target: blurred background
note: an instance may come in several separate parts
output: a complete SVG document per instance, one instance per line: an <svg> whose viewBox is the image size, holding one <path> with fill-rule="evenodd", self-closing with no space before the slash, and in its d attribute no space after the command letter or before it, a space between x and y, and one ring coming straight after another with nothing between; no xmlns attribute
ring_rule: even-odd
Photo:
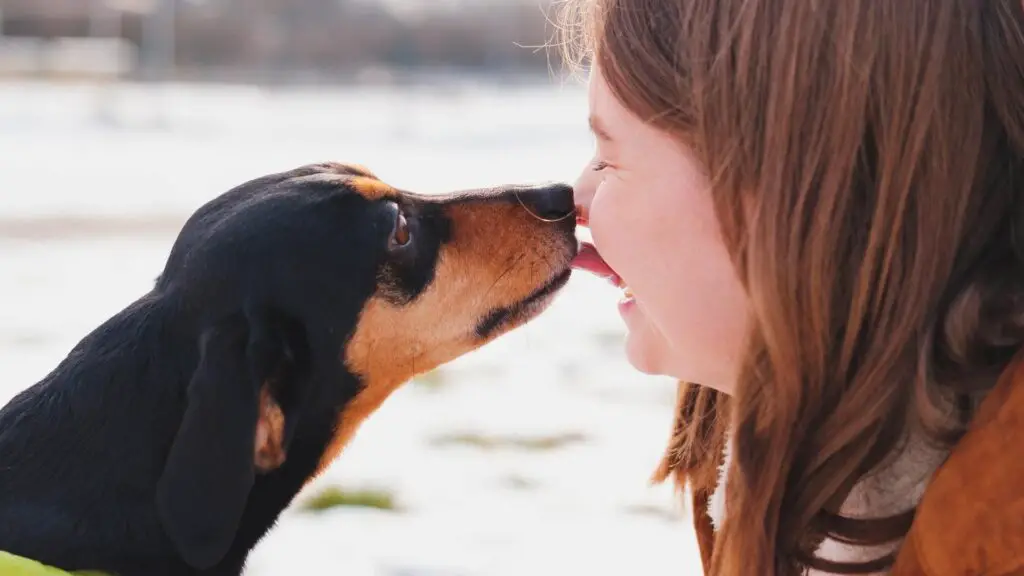
<svg viewBox="0 0 1024 576"><path fill-rule="evenodd" d="M89 331L150 288L184 219L205 201L252 177L326 159L362 163L393 185L423 192L542 180L573 180L592 154L584 85L563 67L556 45L556 9L548 0L0 0L0 367L0 403L41 378ZM251 557L247 575L342 574L349 576L520 576L528 574L698 574L699 564L688 513L668 486L648 483L671 427L674 384L630 369L622 351L624 331L615 309L618 289L578 273L547 313L484 348L421 377L395 393L365 425L341 458L301 495Z"/></svg>

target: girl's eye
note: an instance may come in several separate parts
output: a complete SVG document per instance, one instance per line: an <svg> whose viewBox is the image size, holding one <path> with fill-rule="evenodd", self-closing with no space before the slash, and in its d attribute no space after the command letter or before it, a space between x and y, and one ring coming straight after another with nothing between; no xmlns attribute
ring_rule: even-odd
<svg viewBox="0 0 1024 576"><path fill-rule="evenodd" d="M603 161L595 161L592 166L592 170L599 172L609 167L608 163Z"/></svg>

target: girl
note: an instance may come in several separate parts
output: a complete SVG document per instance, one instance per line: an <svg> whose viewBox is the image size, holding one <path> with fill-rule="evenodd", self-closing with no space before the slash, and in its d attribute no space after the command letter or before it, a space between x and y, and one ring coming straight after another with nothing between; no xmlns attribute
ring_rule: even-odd
<svg viewBox="0 0 1024 576"><path fill-rule="evenodd" d="M680 417L660 475L674 474L692 490L705 570L716 575L879 573L906 574L1011 574L1024 565L1024 489L1022 456L999 452L1024 438L1024 374L1012 370L1024 339L1024 145L1024 12L1018 0L576 0L564 14L574 63L590 60L589 104L597 154L576 185L581 223L590 227L595 245L583 249L577 265L606 276L625 289L620 309L629 333L625 351L638 370L680 378Z"/></svg>

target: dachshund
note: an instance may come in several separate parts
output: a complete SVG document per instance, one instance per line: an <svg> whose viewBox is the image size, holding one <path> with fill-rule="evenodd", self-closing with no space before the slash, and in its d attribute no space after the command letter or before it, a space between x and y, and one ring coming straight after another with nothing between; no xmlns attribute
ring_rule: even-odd
<svg viewBox="0 0 1024 576"><path fill-rule="evenodd" d="M362 422L403 383L479 347L537 317L567 283L578 248L572 186L558 183L508 186L443 194L420 194L392 187L361 166L329 162L307 165L247 181L202 205L184 224L152 289L85 336L49 374L0 409L0 549L65 570L93 570L120 576L238 576L249 553L302 488L336 458Z"/></svg>

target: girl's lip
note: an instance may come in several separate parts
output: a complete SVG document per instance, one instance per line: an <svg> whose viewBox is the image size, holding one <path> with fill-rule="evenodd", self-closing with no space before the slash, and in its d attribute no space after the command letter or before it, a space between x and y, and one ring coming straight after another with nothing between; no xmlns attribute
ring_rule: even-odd
<svg viewBox="0 0 1024 576"><path fill-rule="evenodd" d="M604 278L608 280L617 287L623 288L626 286L618 275L602 257L594 245L587 242L581 242L578 252L572 263L573 268L584 270Z"/></svg>

